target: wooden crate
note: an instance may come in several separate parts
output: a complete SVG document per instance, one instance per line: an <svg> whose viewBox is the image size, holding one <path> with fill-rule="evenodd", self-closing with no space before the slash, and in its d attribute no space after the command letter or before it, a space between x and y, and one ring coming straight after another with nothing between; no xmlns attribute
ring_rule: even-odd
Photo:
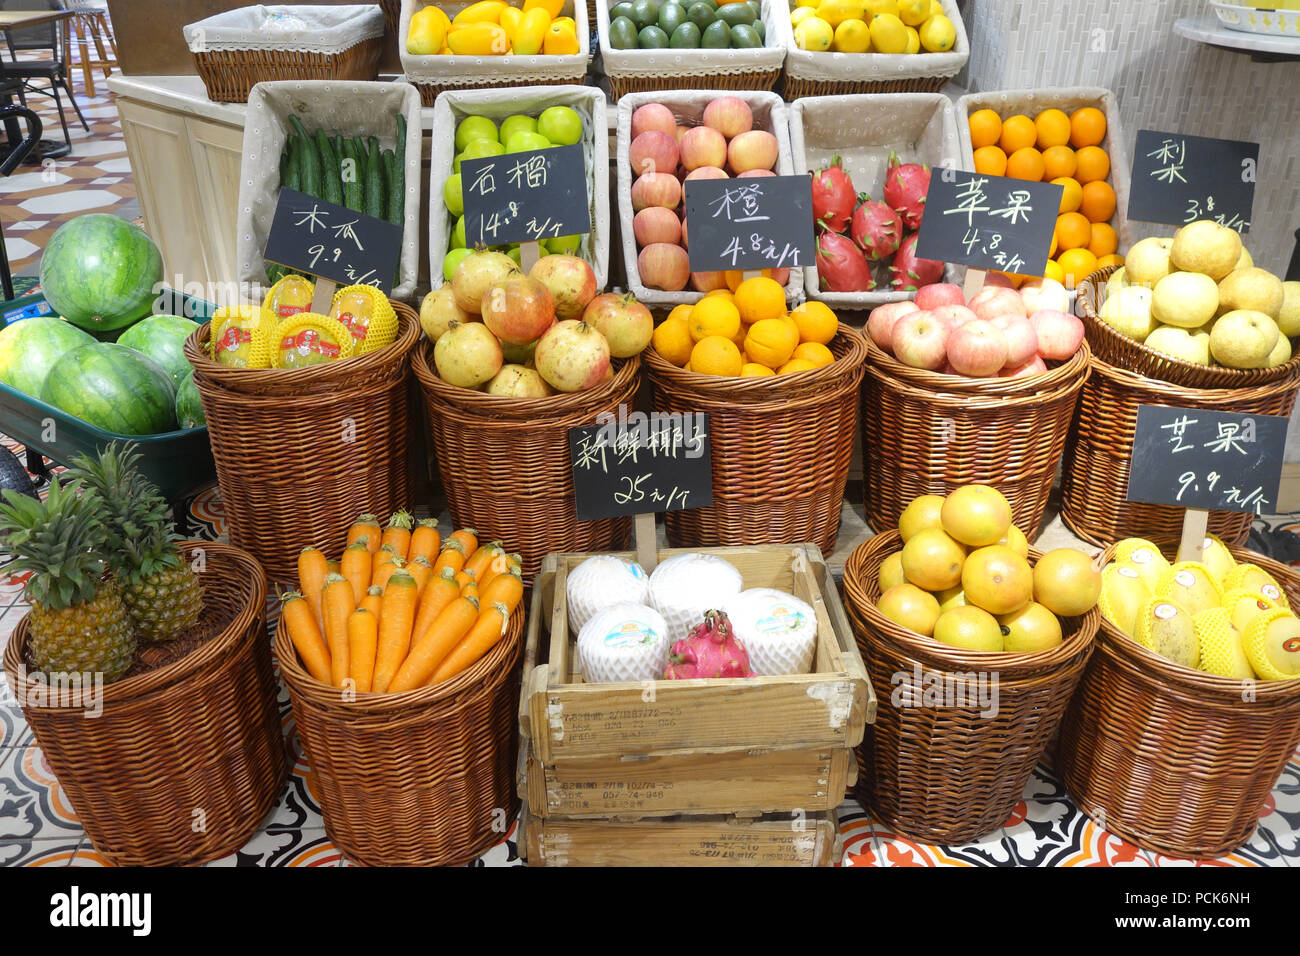
<svg viewBox="0 0 1300 956"><path fill-rule="evenodd" d="M520 793L541 817L656 816L695 813L833 810L856 774L849 750L862 740L866 724L874 719L876 699L828 569L817 547L805 544L702 549L730 560L742 574L745 588L770 587L788 591L813 606L818 619L818 638L812 674L752 678L586 684L577 669L576 642L569 636L565 597L567 573L591 555L563 554L546 557L533 590L519 718L525 751L521 754ZM691 549L663 549L659 560Z"/></svg>
<svg viewBox="0 0 1300 956"><path fill-rule="evenodd" d="M829 867L843 854L835 811L800 814L774 814L753 818L718 815L639 820L580 820L534 817L526 803L522 809L518 853L529 866L760 866Z"/></svg>

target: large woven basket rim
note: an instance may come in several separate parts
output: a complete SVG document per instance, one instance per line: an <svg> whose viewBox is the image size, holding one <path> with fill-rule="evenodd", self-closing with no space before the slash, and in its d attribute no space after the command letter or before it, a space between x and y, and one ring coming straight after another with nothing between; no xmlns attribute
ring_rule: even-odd
<svg viewBox="0 0 1300 956"><path fill-rule="evenodd" d="M1294 377L1300 369L1300 349L1296 351L1289 361L1280 366L1263 369L1235 369L1223 367L1210 367L1192 364L1152 349L1123 335L1100 320L1094 297L1119 266L1108 266L1091 273L1078 290L1078 310L1085 325L1086 335L1105 344L1109 354L1123 356L1128 362L1121 368L1151 379L1190 389L1226 389L1259 386ZM1168 369L1179 378L1146 374L1161 369Z"/></svg>
<svg viewBox="0 0 1300 956"><path fill-rule="evenodd" d="M882 561L902 546L901 534L895 530L879 533L858 546L846 561L843 578L846 599L868 622L866 640L889 644L928 667L947 671L996 670L1001 684L1017 681L1031 682L1051 675L1091 652L1100 620L1100 613L1095 607L1086 614L1063 622L1064 639L1061 644L1048 650L1026 654L974 651L953 647L911 631L891 621L879 611L871 595L876 587L875 576ZM1036 562L1044 553L1031 547L1029 556Z"/></svg>
<svg viewBox="0 0 1300 956"><path fill-rule="evenodd" d="M230 570L252 581L252 597L239 612L221 631L180 659L141 674L104 684L102 702L105 707L139 702L143 699L166 691L219 663L243 640L265 606L266 584L261 566L250 553L227 544L210 541L188 540L179 543L181 547L190 551L200 549L209 555L218 554L231 559L237 567ZM19 669L23 668L27 688L38 684L26 670L24 655L29 635L30 610L19 623L5 650L4 667L12 686L17 687ZM68 707L46 706L41 709L50 714L84 714L84 708L79 705Z"/></svg>
<svg viewBox="0 0 1300 956"><path fill-rule="evenodd" d="M864 332L868 357L868 365L913 388L945 395L972 397L982 396L1016 398L1033 397L1065 385L1080 385L1086 379L1093 354L1086 340L1080 343L1080 347L1071 358L1041 373L1014 378L976 378L918 369L906 365L887 353Z"/></svg>
<svg viewBox="0 0 1300 956"><path fill-rule="evenodd" d="M1287 376L1269 381L1228 388L1202 388L1185 386L1145 376L1138 372L1116 366L1093 354L1091 362L1091 372L1111 381L1116 386L1139 392L1151 393L1159 402L1190 403L1194 407L1210 407L1221 405L1231 409L1247 401L1260 399L1294 390L1300 378L1300 365L1291 368Z"/></svg>
<svg viewBox="0 0 1300 956"><path fill-rule="evenodd" d="M401 362L422 338L422 329L416 311L401 301L390 299L399 323L397 337L390 346L337 362L330 362L299 369L254 369L234 368L219 364L208 357L207 350L212 322L205 322L186 339L184 346L185 355L195 370L195 376L220 387L229 392L257 396L287 396L317 394L334 389L348 389L351 383Z"/></svg>

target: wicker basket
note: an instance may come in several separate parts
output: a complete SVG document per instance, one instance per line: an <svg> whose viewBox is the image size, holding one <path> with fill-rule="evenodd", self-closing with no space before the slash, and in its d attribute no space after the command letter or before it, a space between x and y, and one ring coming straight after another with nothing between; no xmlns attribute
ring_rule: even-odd
<svg viewBox="0 0 1300 956"><path fill-rule="evenodd" d="M253 835L280 792L287 767L266 630L266 590L262 571L251 555L214 541L184 544L190 560L202 556L203 612L192 636L138 651L139 661L162 664L141 672L139 663L128 676L101 688L102 715L92 720L84 707L22 705L26 720L95 850L117 866L162 866L203 863L234 852ZM4 651L4 665L10 688L26 703L45 686L27 675L28 618L24 616ZM194 826L196 808L203 811L203 827ZM193 648L168 664L161 655L172 655Z"/></svg>
<svg viewBox="0 0 1300 956"><path fill-rule="evenodd" d="M331 840L355 863L377 866L464 865L504 838L520 807L513 785L517 753L515 726L520 687L519 672L524 616L522 605L512 615L506 636L470 668L445 683L394 694L359 693L354 700L344 700L339 690L315 680L303 668L284 628L277 628L274 643L281 674L288 689L298 734L317 782L326 830Z"/></svg>
<svg viewBox="0 0 1300 956"><path fill-rule="evenodd" d="M905 54L849 54L805 51L796 46L789 16L794 6L793 0L777 0L779 25L786 48L783 95L789 101L802 97L878 93L937 93L960 72L970 56L970 45L956 0L941 0L945 15L953 22L956 32L953 48L948 52Z"/></svg>
<svg viewBox="0 0 1300 956"><path fill-rule="evenodd" d="M401 0L379 0L379 5L383 13L386 34L391 34L397 37L400 44L405 44L405 38L399 31L401 12Z"/></svg>
<svg viewBox="0 0 1300 956"><path fill-rule="evenodd" d="M1100 320L1098 316L1100 306L1105 300L1103 293L1108 279L1119 267L1106 267L1090 275L1079 288L1077 311L1082 318L1089 344L1097 358L1117 368L1190 389L1222 389L1254 387L1293 377L1300 368L1300 351L1286 363L1272 368L1243 370L1217 366L1205 366L1188 363L1150 348L1124 335Z"/></svg>
<svg viewBox="0 0 1300 956"><path fill-rule="evenodd" d="M885 618L876 607L879 569L885 558L903 547L898 531L888 531L865 542L852 553L844 568L845 604L874 687L894 688L888 703L883 699L860 747L857 795L883 822L904 835L930 843L951 844L972 841L1004 825L1022 795L1025 784L1053 736L1091 654L1100 616L1096 609L1081 617L1061 619L1064 642L1054 649L1031 654L992 653L957 649L910 631ZM919 673L926 684L937 679L967 678L972 674L996 680L996 698L952 706L900 706L895 702ZM994 700L997 712L987 714ZM1042 555L1031 550L1032 561Z"/></svg>
<svg viewBox="0 0 1300 956"><path fill-rule="evenodd" d="M399 321L398 339L388 347L352 359L295 370L255 370L228 368L206 357L211 323L205 323L186 341L185 350L204 406L231 543L254 553L271 579L282 581L296 580L296 558L302 547L315 546L333 555L344 548L347 530L362 509L385 513L411 504L409 393L410 353L422 335L417 314L409 306L393 300Z"/></svg>
<svg viewBox="0 0 1300 956"><path fill-rule="evenodd" d="M635 357L622 363L611 380L583 392L537 399L504 398L450 385L441 379L433 367L431 345L415 351L412 364L426 400L436 457L453 524L476 528L482 540L499 540L521 555L524 581L530 582L548 552L603 551L625 547L631 530L630 517L581 522L577 518L567 429L592 425L599 413L634 405L641 361Z"/></svg>
<svg viewBox="0 0 1300 956"><path fill-rule="evenodd" d="M1182 857L1217 857L1246 843L1257 826L1261 810L1300 741L1300 680L1246 682L1218 677L1177 665L1143 648L1103 618L1094 655L1063 721L1057 765L1073 802L1106 829L1143 848ZM1234 557L1260 566L1280 582L1293 607L1300 606L1300 576L1294 568L1234 546Z"/></svg>
<svg viewBox="0 0 1300 956"><path fill-rule="evenodd" d="M696 374L674 366L651 349L644 353L657 411L674 413L707 412L710 416L713 503L710 507L665 512L669 546L691 548L739 545L814 542L825 555L834 552L855 431L857 402L866 351L862 334L842 324L830 347L837 360L830 365L810 371L766 378L732 378Z"/></svg>
<svg viewBox="0 0 1300 956"><path fill-rule="evenodd" d="M1179 542L1185 512L1182 508L1126 500L1139 405L1145 404L1244 413L1290 416L1300 384L1300 366L1292 366L1288 377L1248 388L1210 390L1186 388L1125 371L1094 357L1091 374L1083 388L1063 460L1062 519L1077 535L1101 547L1130 536L1145 537L1164 547ZM1230 543L1242 543L1249 532L1252 514L1214 511L1209 514L1208 529Z"/></svg>
<svg viewBox="0 0 1300 956"><path fill-rule="evenodd" d="M923 494L945 494L964 484L979 483L996 486L1011 502L1015 524L1033 541L1043 519L1078 397L1086 382L1091 356L1085 344L1073 358L1041 374L1019 378L975 379L914 369L896 361L868 339L867 379L862 398L865 510L867 522L876 530L895 528L902 512L913 499Z"/></svg>

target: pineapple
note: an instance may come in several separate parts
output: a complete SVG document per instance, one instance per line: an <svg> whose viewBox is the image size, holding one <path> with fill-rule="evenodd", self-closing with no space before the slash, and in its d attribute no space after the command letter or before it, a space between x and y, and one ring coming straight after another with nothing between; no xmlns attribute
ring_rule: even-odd
<svg viewBox="0 0 1300 956"><path fill-rule="evenodd" d="M62 485L54 478L45 503L5 490L5 504L0 507L0 544L14 556L8 570L32 572L25 585L25 594L31 605L29 655L34 666L48 673L61 672L100 673L107 683L122 676L132 665L137 641L115 583L104 575L105 568L100 556L107 538L93 491L79 496L74 485Z"/></svg>
<svg viewBox="0 0 1300 956"><path fill-rule="evenodd" d="M202 608L201 581L179 552L166 501L157 490L136 468L140 455L133 444L120 447L113 443L95 460L83 455L73 461L74 468L68 473L95 491L107 533L107 560L119 584L124 603L139 638L154 643L185 635L195 626Z"/></svg>

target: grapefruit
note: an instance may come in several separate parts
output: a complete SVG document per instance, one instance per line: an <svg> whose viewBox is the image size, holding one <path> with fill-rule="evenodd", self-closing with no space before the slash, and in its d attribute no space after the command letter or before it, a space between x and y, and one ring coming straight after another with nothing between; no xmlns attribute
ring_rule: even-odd
<svg viewBox="0 0 1300 956"><path fill-rule="evenodd" d="M928 528L918 532L904 546L901 559L904 573L908 582L926 591L941 591L958 585L962 579L962 570L966 550L939 528Z"/></svg>
<svg viewBox="0 0 1300 956"><path fill-rule="evenodd" d="M1101 573L1086 554L1074 548L1061 548L1048 552L1038 561L1033 570L1033 599L1054 614L1062 616L1075 616L1087 613L1096 605L1101 589Z"/></svg>
<svg viewBox="0 0 1300 956"><path fill-rule="evenodd" d="M906 577L903 571L902 562L902 556L901 551L890 555L882 563L878 572L878 582L882 594L892 588L907 583Z"/></svg>
<svg viewBox="0 0 1300 956"><path fill-rule="evenodd" d="M907 629L925 636L930 636L940 615L939 605L934 596L913 585L903 584L892 588L885 592L877 603L879 611L892 621Z"/></svg>
<svg viewBox="0 0 1300 956"><path fill-rule="evenodd" d="M1043 651L1060 645L1063 639L1061 626L1055 614L1042 604L1031 602L1023 608L1010 614L999 616L998 620L1003 632L1004 649L1009 652L1028 653Z"/></svg>
<svg viewBox="0 0 1300 956"><path fill-rule="evenodd" d="M899 520L899 529L902 539L905 543L918 532L927 528L941 528L940 512L945 501L943 497L936 495L923 495L914 499L901 514Z"/></svg>
<svg viewBox="0 0 1300 956"><path fill-rule="evenodd" d="M1027 559L1029 554L1029 544L1025 535L1013 524L1004 536L995 543L1007 546L1023 557Z"/></svg>
<svg viewBox="0 0 1300 956"><path fill-rule="evenodd" d="M1034 577L1028 562L1009 547L993 545L973 550L966 559L961 572L961 582L968 602L993 614L1009 614L1019 610L1032 600Z"/></svg>
<svg viewBox="0 0 1300 956"><path fill-rule="evenodd" d="M982 547L994 545L1007 534L1012 525L1012 512L1008 501L997 489L986 485L968 485L957 489L947 496L941 508L941 523L944 530L957 541L972 547Z"/></svg>
<svg viewBox="0 0 1300 956"><path fill-rule="evenodd" d="M970 650L991 651L1002 651L1004 646L1001 628L996 618L980 608L967 605L953 608L941 614L934 626L934 638L946 644Z"/></svg>

